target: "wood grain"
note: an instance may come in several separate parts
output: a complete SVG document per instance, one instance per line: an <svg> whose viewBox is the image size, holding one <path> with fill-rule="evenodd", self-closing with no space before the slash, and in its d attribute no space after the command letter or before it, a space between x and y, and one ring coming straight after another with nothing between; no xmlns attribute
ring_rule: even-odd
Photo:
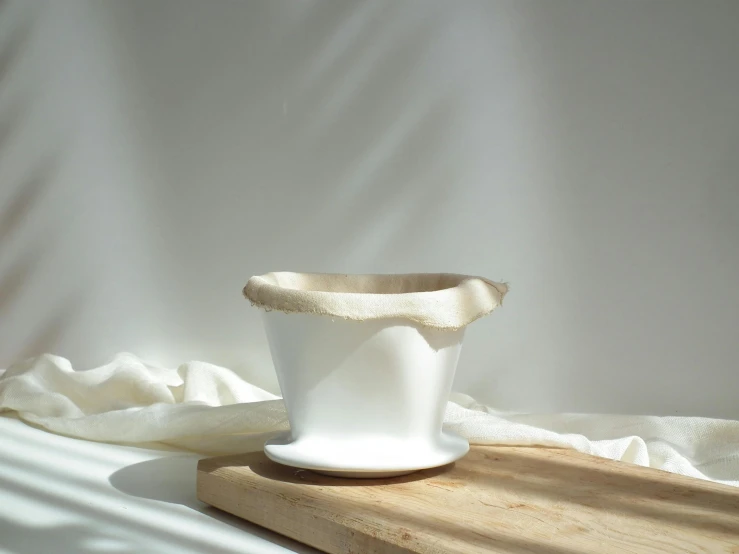
<svg viewBox="0 0 739 554"><path fill-rule="evenodd" d="M197 479L198 497L209 504L331 554L418 553L514 553L553 554L715 552L739 554L739 489L561 449L510 447L473 447L469 454L455 464L402 477L376 480L338 479L274 464L261 453L205 459L199 462Z"/></svg>

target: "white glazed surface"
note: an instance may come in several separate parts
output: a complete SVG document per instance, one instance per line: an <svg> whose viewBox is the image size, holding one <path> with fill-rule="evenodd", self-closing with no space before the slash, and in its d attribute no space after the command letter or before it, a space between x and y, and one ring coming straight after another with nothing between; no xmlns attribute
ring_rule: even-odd
<svg viewBox="0 0 739 554"><path fill-rule="evenodd" d="M442 331L420 327L404 320L394 319L356 322L309 314L287 314L273 311L264 313L265 327L291 427L290 432L267 443L264 451L272 460L291 466L344 476L374 477L395 475L450 463L464 455L469 447L466 440L441 429L446 404L451 388L465 330Z"/></svg>

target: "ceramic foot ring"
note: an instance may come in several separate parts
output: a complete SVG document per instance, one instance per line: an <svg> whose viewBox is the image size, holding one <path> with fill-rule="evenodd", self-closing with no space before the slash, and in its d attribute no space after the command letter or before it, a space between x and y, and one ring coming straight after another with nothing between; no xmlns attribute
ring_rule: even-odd
<svg viewBox="0 0 739 554"><path fill-rule="evenodd" d="M252 277L243 292L253 304L266 310L263 316L269 344L290 423L290 432L267 442L264 453L277 463L343 477L388 477L451 463L465 455L470 447L465 439L441 429L466 325L498 307L507 291L506 285L479 277L451 274L366 275L310 274L281 272Z"/></svg>

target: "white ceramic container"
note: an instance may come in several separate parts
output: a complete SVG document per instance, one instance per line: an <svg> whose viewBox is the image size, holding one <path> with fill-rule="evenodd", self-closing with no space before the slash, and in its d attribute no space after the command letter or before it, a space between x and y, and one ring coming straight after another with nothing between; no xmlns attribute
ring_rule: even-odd
<svg viewBox="0 0 739 554"><path fill-rule="evenodd" d="M263 313L264 324L290 424L290 431L267 442L264 453L278 463L343 477L387 477L452 463L467 453L469 446L466 439L441 429L466 327L439 329L417 323L406 317L384 317L359 321L315 313L286 313L272 309ZM464 292L460 297L466 307L488 294L486 284L468 283L462 286L483 290L481 294ZM388 294L362 293L372 296L371 302L395 302L398 297ZM424 310L439 295L429 290L420 296ZM280 299L278 288L270 285L271 294ZM248 290L256 304L262 297ZM334 294L323 289L317 296ZM291 276L288 285L295 286Z"/></svg>
<svg viewBox="0 0 739 554"><path fill-rule="evenodd" d="M272 311L263 314L272 355L291 426L290 433L266 443L265 453L274 461L292 466L345 476L373 477L395 475L450 463L464 455L470 449L465 439L442 430L442 423L465 330L443 331L420 327L401 320L354 321L309 314L288 314Z"/></svg>

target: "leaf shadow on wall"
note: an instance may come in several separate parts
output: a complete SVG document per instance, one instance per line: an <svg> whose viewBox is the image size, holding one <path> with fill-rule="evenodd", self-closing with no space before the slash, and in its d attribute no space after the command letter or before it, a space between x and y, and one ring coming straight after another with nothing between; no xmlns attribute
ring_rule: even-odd
<svg viewBox="0 0 739 554"><path fill-rule="evenodd" d="M29 286L48 253L54 250L55 236L53 228L35 217L38 208L44 203L59 170L60 152L41 152L34 158L33 165L22 172L15 184L3 177L2 190L9 196L0 203L0 302L0 331L14 326L13 316L20 298L29 294ZM27 14L0 43L0 146L0 158L9 156L15 143L23 133L26 122L33 112L33 95L27 91L23 94L12 90L11 81L22 73L23 58L34 30L33 17ZM59 338L80 309L85 296L81 288L75 293L62 293L62 302L55 302L54 298L59 298L58 290L44 291L49 296L49 310L45 319L39 321L22 345L17 346L8 359L15 360L54 351ZM21 234L33 225L40 226L42 238L26 244L21 248L13 248ZM9 8L7 2L0 2L0 18Z"/></svg>
<svg viewBox="0 0 739 554"><path fill-rule="evenodd" d="M454 80L437 69L435 55L450 29L444 11L432 5L421 18L412 6L384 2L332 5L320 3L302 9L253 4L220 5L216 10L192 6L173 14L164 9L144 22L134 6L120 20L123 26L143 25L147 30L128 52L141 84L156 83L157 87L142 89L136 102L147 116L137 126L141 157L146 160L157 186L140 193L161 235L151 238L163 255L156 265L168 287L161 295L162 303L179 314L158 342L162 349L190 349L185 356L202 358L234 369L249 381L274 391L275 382L266 383L269 367L256 310L249 310L239 294L248 276L274 270L342 272L392 272L440 270L418 260L434 260L434 235L446 219L447 200L454 192L457 161L448 141L456 126ZM206 46L192 40L192 26L197 23L198 32L213 38Z"/></svg>

